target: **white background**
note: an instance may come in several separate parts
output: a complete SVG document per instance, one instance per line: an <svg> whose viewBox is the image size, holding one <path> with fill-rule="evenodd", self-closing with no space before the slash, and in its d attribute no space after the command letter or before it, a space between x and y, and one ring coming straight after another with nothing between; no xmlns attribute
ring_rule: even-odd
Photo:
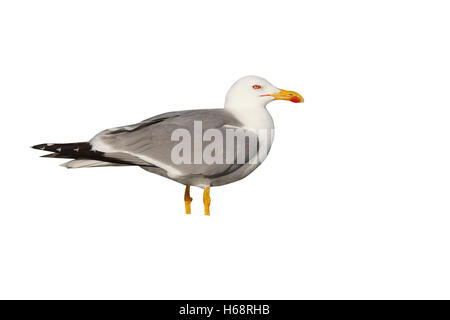
<svg viewBox="0 0 450 320"><path fill-rule="evenodd" d="M450 206L449 97L450 63L448 2L437 1L88 1L1 1L0 8L0 107L1 116L0 298L180 298L286 298L291 299L340 298L450 298ZM269 158L253 174L240 182L212 189L212 216L204 217L200 189L193 189L193 215L184 215L183 186L138 168L105 168L70 170L59 167L60 160L38 158L41 153L28 147L36 143L85 141L104 128L130 124L169 110L221 107L228 87L241 76L252 74L263 76L277 86L300 92L305 98L304 105L277 101L268 106L276 125L276 136Z"/></svg>

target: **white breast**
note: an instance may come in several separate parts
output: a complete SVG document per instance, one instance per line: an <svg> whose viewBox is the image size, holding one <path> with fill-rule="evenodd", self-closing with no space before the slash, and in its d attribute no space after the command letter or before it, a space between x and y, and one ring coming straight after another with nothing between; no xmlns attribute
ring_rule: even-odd
<svg viewBox="0 0 450 320"><path fill-rule="evenodd" d="M254 108L248 108L243 109L227 108L242 124L242 128L249 130L257 134L260 148L258 153L252 158L250 162L258 165L264 161L269 151L270 151L274 136L274 123L272 117L265 107L258 106ZM255 166L250 166L244 171L248 170L253 171Z"/></svg>

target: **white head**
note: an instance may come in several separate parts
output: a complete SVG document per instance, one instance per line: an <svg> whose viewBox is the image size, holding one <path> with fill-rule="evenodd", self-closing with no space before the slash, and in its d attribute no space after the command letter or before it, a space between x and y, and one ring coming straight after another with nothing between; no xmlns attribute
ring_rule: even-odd
<svg viewBox="0 0 450 320"><path fill-rule="evenodd" d="M270 102L274 100L288 100L297 103L305 101L301 95L293 91L288 91L277 88L270 83L266 79L256 76L246 76L235 82L229 90L226 96L225 103L225 109L258 108L265 107Z"/></svg>

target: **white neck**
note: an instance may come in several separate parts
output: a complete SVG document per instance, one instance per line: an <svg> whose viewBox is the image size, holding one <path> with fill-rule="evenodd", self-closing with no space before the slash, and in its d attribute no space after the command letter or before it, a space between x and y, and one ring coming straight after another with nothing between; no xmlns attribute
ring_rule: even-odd
<svg viewBox="0 0 450 320"><path fill-rule="evenodd" d="M274 136L274 125L273 120L269 112L267 111L266 106L268 102L256 104L248 104L244 106L241 104L229 104L226 100L225 106L225 110L229 111L234 116L242 123L244 128L257 134L260 143L265 146L265 153L256 155L260 164L264 160L271 147Z"/></svg>
<svg viewBox="0 0 450 320"><path fill-rule="evenodd" d="M265 101L262 99L259 101L255 101L254 99L250 99L246 101L242 101L240 98L237 102L227 98L225 102L225 109L231 113L243 124L245 128L255 131L261 129L265 129L270 130L274 128L273 120L269 112L267 111L266 106L270 100Z"/></svg>

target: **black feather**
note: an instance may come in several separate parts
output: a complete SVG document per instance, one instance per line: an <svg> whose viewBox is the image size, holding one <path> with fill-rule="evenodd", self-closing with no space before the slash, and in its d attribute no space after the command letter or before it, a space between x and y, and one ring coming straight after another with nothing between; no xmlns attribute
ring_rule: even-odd
<svg viewBox="0 0 450 320"><path fill-rule="evenodd" d="M137 165L131 162L115 158L108 156L103 152L95 150L92 150L92 145L88 142L80 142L78 143L69 143L61 144L57 143L51 144L39 144L31 147L31 148L47 151L54 152L41 157L54 158L83 159L95 160L114 163L130 165Z"/></svg>

